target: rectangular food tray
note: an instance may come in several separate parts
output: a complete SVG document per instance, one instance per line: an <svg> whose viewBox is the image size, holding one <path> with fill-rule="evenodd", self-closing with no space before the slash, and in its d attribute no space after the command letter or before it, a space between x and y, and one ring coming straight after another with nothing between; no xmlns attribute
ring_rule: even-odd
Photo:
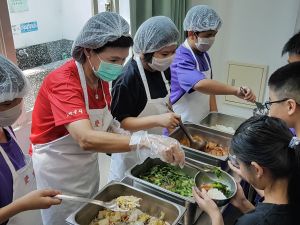
<svg viewBox="0 0 300 225"><path fill-rule="evenodd" d="M178 194L165 189L149 182L139 178L140 175L148 171L153 167L157 165L167 165L167 163L160 161L162 160L148 158L141 164L133 167L126 172L126 176L130 178L133 182L133 186L137 188L153 194L162 198L173 202L182 206L186 208L186 212L183 218L183 220L179 223L183 224L188 225L194 224L202 213L203 212L197 205L192 197L185 197ZM198 171L194 168L186 166L181 170L192 177L195 177Z"/></svg>
<svg viewBox="0 0 300 225"><path fill-rule="evenodd" d="M220 131L220 130L213 128L214 126L218 125L222 125L227 127L231 127L235 130L247 119L245 118L216 112L210 112L205 118L200 121L200 125L219 131ZM227 133L228 132L222 131L221 132ZM234 134L228 133L232 135Z"/></svg>
<svg viewBox="0 0 300 225"><path fill-rule="evenodd" d="M142 199L139 209L144 212L152 216L159 216L161 211L165 213L164 220L173 225L178 223L185 212L185 208L177 204L156 196L152 194L136 188L124 183L118 182L111 182L102 189L94 197L94 199L105 201L110 201L120 196L128 195L132 195ZM66 220L68 224L75 225L89 225L92 220L98 215L99 210L103 210L103 207L91 204L83 204L83 206L70 215Z"/></svg>
<svg viewBox="0 0 300 225"><path fill-rule="evenodd" d="M185 123L185 125L188 130L191 133L192 137L193 135L197 135L201 136L204 140L209 141L211 141L221 145L224 147L229 147L232 136L232 135L205 127L200 125L189 123ZM227 167L227 163L228 155L224 156L215 156L202 151L198 150L182 145L181 145L183 149L185 152L187 158L189 158L216 166L223 168L221 169L226 169ZM178 140L179 141L185 137L184 133L180 128L176 128L169 136Z"/></svg>

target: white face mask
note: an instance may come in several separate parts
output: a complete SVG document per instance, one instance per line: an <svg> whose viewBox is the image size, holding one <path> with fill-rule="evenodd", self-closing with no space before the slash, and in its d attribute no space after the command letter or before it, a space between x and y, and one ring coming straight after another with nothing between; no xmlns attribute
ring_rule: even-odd
<svg viewBox="0 0 300 225"><path fill-rule="evenodd" d="M3 127L10 126L15 123L22 113L23 109L23 99L19 104L9 109L4 111L0 111L0 127Z"/></svg>
<svg viewBox="0 0 300 225"><path fill-rule="evenodd" d="M215 37L206 38L202 38L198 37L197 39L197 43L195 43L196 48L200 51L203 52L204 52L208 51L213 44L215 39Z"/></svg>
<svg viewBox="0 0 300 225"><path fill-rule="evenodd" d="M153 70L160 71L164 71L168 68L169 68L173 60L174 55L171 56L166 58L158 58L152 57L152 63L148 63L148 64Z"/></svg>

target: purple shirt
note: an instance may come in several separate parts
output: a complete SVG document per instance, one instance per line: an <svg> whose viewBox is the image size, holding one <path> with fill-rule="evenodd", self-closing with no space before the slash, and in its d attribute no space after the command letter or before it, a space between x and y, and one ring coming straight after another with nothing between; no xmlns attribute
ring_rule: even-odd
<svg viewBox="0 0 300 225"><path fill-rule="evenodd" d="M13 180L11 172L9 167L6 162L1 153L0 154L0 208L1 208L11 203L13 198ZM24 156L21 149L15 141L5 129L3 128L5 132L7 139L7 143L0 143L1 146L4 150L10 159L16 170L17 170L25 166L25 163ZM1 225L8 223L6 222L2 224Z"/></svg>
<svg viewBox="0 0 300 225"><path fill-rule="evenodd" d="M194 91L193 88L194 85L201 80L205 79L205 74L200 71L209 71L209 66L205 58L206 57L210 64L210 59L207 53L195 54L198 62L200 70L198 72L196 62L190 50L186 48L181 44L176 51L176 53L170 68L171 68L171 90L170 99L173 104L179 100L185 93L191 93Z"/></svg>

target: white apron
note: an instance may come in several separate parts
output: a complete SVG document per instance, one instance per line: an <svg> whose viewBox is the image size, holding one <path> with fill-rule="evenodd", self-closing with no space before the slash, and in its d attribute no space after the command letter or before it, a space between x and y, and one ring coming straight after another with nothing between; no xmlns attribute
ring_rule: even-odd
<svg viewBox="0 0 300 225"><path fill-rule="evenodd" d="M144 69L141 62L140 57L136 56L135 59L137 63L140 75L142 79L147 97L147 102L143 110L138 117L143 117L153 115L157 115L166 113L169 111L166 107L166 102L169 102L170 87L168 82L163 71L161 74L166 88L168 93L165 97L161 98L153 99L151 98L149 86L146 77ZM116 153L112 154L111 161L111 167L110 171L109 180L115 180L120 181L125 175L126 170L127 170L140 161L140 160L135 152L127 152L125 153ZM156 128L148 129L147 132L154 134L162 134L163 128L158 127ZM147 158L145 155L142 160Z"/></svg>
<svg viewBox="0 0 300 225"><path fill-rule="evenodd" d="M69 134L60 138L45 144L38 144L33 146L33 163L37 180L37 187L40 189L49 187L57 189L66 194L91 198L96 194L99 188L100 175L98 163L98 153L91 151L84 151L74 139ZM112 117L108 109L108 105L102 109L89 109L88 95L86 81L82 65L76 62L84 95L85 103L93 129L106 132L112 120ZM63 201L61 205L51 207L50 209L42 210L42 217L44 225L59 225L66 224L65 219L73 212L83 204L80 203ZM103 96L105 96L102 85Z"/></svg>
<svg viewBox="0 0 300 225"><path fill-rule="evenodd" d="M184 122L188 121L197 124L199 124L201 119L203 119L209 112L209 102L210 96L197 91L195 91L191 93L185 93L173 106L174 111L181 116L182 121ZM195 55L188 43L187 39L183 45L188 49L189 49L193 56L196 62L196 68L199 72L200 70L199 64ZM206 78L207 79L211 79L211 69L210 67L208 71L200 71L205 74ZM210 64L207 58L206 57L207 64L210 65Z"/></svg>
<svg viewBox="0 0 300 225"><path fill-rule="evenodd" d="M20 169L16 171L11 161L6 153L0 145L0 152L5 160L10 169L12 175L13 181L13 201L14 201L32 191L36 190L36 182L34 173L32 163L31 157L27 155L24 155L25 162L25 166ZM40 210L31 210L29 211L22 212L10 218L7 225L42 225L41 215ZM18 145L18 143L14 135L9 128L5 129L8 131L10 135L15 141Z"/></svg>

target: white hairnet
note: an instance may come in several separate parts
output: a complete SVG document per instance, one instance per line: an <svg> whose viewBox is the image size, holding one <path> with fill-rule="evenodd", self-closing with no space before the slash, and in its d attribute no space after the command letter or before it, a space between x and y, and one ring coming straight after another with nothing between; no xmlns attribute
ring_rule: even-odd
<svg viewBox="0 0 300 225"><path fill-rule="evenodd" d="M1 55L0 56L0 102L11 101L15 99L16 98L22 98L25 96L29 89L29 84L27 79L24 75L22 71L10 61Z"/></svg>
<svg viewBox="0 0 300 225"><path fill-rule="evenodd" d="M134 44L133 46L134 52L139 54L141 53L145 54L146 53L150 53L155 52L159 50L164 47L177 43L179 36L179 32L177 28L170 18L163 16L156 16L150 18L141 24L136 33L134 39Z"/></svg>
<svg viewBox="0 0 300 225"><path fill-rule="evenodd" d="M122 36L129 36L129 25L125 19L118 14L113 12L102 12L90 18L84 26L79 34L73 44L72 51L72 56L75 60L79 62L83 62L85 58L83 51L83 48L95 49L99 48L103 46L108 42L112 42L116 40Z"/></svg>
<svg viewBox="0 0 300 225"><path fill-rule="evenodd" d="M183 24L184 31L190 31L201 32L211 30L217 30L221 27L222 23L221 19L218 15L213 9L206 5L198 5L193 7L188 11Z"/></svg>

